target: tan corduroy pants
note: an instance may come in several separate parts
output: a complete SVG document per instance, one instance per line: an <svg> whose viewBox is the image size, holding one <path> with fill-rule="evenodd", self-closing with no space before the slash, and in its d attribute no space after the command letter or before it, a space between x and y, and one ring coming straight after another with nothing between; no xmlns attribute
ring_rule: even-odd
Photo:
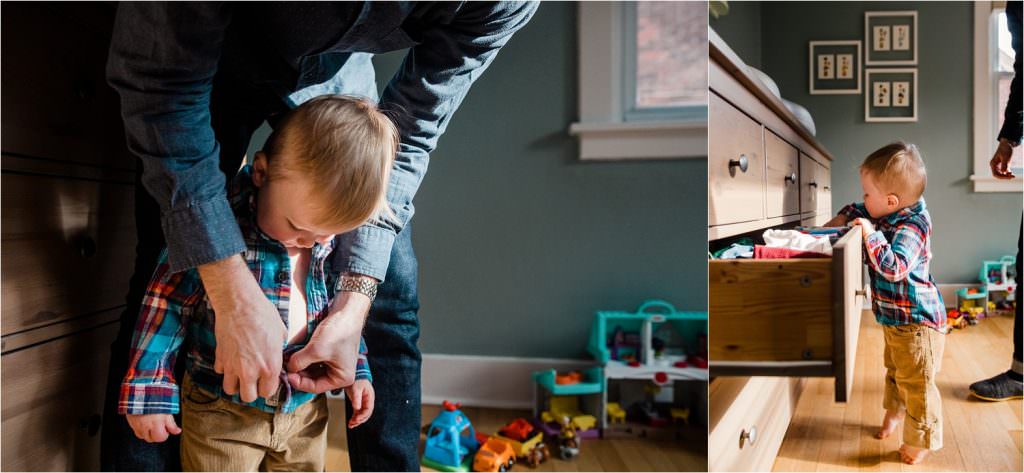
<svg viewBox="0 0 1024 473"><path fill-rule="evenodd" d="M903 325L899 326L883 326L885 344L884 361L886 372L883 407L888 410L906 409L903 432L903 443L910 446L937 450L942 447L942 402L936 383L936 378L941 366L945 340L945 335L933 329L919 325Z"/></svg>
<svg viewBox="0 0 1024 473"><path fill-rule="evenodd" d="M323 471L325 466L326 434L329 411L324 395L302 405L292 413L267 413L251 407L240 405L195 386L186 374L182 387L182 416L181 455L182 467L186 471Z"/></svg>

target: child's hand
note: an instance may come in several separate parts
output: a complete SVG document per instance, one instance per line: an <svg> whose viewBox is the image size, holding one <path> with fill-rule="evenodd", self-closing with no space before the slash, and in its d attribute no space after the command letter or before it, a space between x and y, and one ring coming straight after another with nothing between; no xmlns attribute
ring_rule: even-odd
<svg viewBox="0 0 1024 473"><path fill-rule="evenodd" d="M172 414L154 414L132 415L130 414L126 416L129 424L138 438L150 443L157 443L166 441L170 435L179 435L182 431L176 424Z"/></svg>
<svg viewBox="0 0 1024 473"><path fill-rule="evenodd" d="M852 225L861 227L862 235L864 237L865 241L869 235L875 232L873 225L868 219L862 218L857 218L850 224Z"/></svg>
<svg viewBox="0 0 1024 473"><path fill-rule="evenodd" d="M365 379L360 379L350 386L345 388L346 395L352 404L353 411L353 415L348 424L348 428L352 429L360 425L369 419L373 411L375 395L371 382Z"/></svg>

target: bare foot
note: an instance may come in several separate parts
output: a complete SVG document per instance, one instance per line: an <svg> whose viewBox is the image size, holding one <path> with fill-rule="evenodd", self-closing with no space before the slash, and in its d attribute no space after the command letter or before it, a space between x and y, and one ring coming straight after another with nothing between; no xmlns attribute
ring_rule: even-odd
<svg viewBox="0 0 1024 473"><path fill-rule="evenodd" d="M924 460L929 453L929 450L924 448L914 447L905 444L900 447L899 452L901 459L904 463L912 465L917 464Z"/></svg>
<svg viewBox="0 0 1024 473"><path fill-rule="evenodd" d="M875 437L879 439L884 439L891 435L899 426L905 415L905 411L901 410L895 410L897 411L886 410L882 425Z"/></svg>

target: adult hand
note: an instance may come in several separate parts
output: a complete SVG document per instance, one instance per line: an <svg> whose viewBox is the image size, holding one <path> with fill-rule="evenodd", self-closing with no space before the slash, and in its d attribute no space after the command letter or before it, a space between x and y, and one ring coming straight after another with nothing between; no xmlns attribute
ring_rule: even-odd
<svg viewBox="0 0 1024 473"><path fill-rule="evenodd" d="M1016 176L1009 170L1009 165L1013 152L1013 146L1004 138L1000 138L996 151L990 163L993 176L998 179L1012 179Z"/></svg>
<svg viewBox="0 0 1024 473"><path fill-rule="evenodd" d="M244 402L254 402L258 396L266 398L277 392L282 365L283 345L287 336L287 331L276 307L270 302L240 255L199 266L199 273L216 316L215 328L216 348L214 370L223 375L223 390L228 394L238 393Z"/></svg>
<svg viewBox="0 0 1024 473"><path fill-rule="evenodd" d="M362 329L372 301L366 295L355 292L343 291L336 295L330 314L318 325L306 346L292 355L289 360L287 368L289 381L292 386L302 391L314 393L321 393L349 386L354 383L356 366Z"/></svg>

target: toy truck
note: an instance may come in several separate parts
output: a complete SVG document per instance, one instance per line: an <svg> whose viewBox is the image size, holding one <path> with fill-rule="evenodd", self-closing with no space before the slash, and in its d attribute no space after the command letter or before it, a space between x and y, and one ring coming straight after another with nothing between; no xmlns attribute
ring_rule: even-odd
<svg viewBox="0 0 1024 473"><path fill-rule="evenodd" d="M502 428L496 438L508 444L512 449L519 461L524 461L531 467L536 467L550 456L547 446L543 441L544 435L529 422L525 419L519 418L511 422Z"/></svg>

